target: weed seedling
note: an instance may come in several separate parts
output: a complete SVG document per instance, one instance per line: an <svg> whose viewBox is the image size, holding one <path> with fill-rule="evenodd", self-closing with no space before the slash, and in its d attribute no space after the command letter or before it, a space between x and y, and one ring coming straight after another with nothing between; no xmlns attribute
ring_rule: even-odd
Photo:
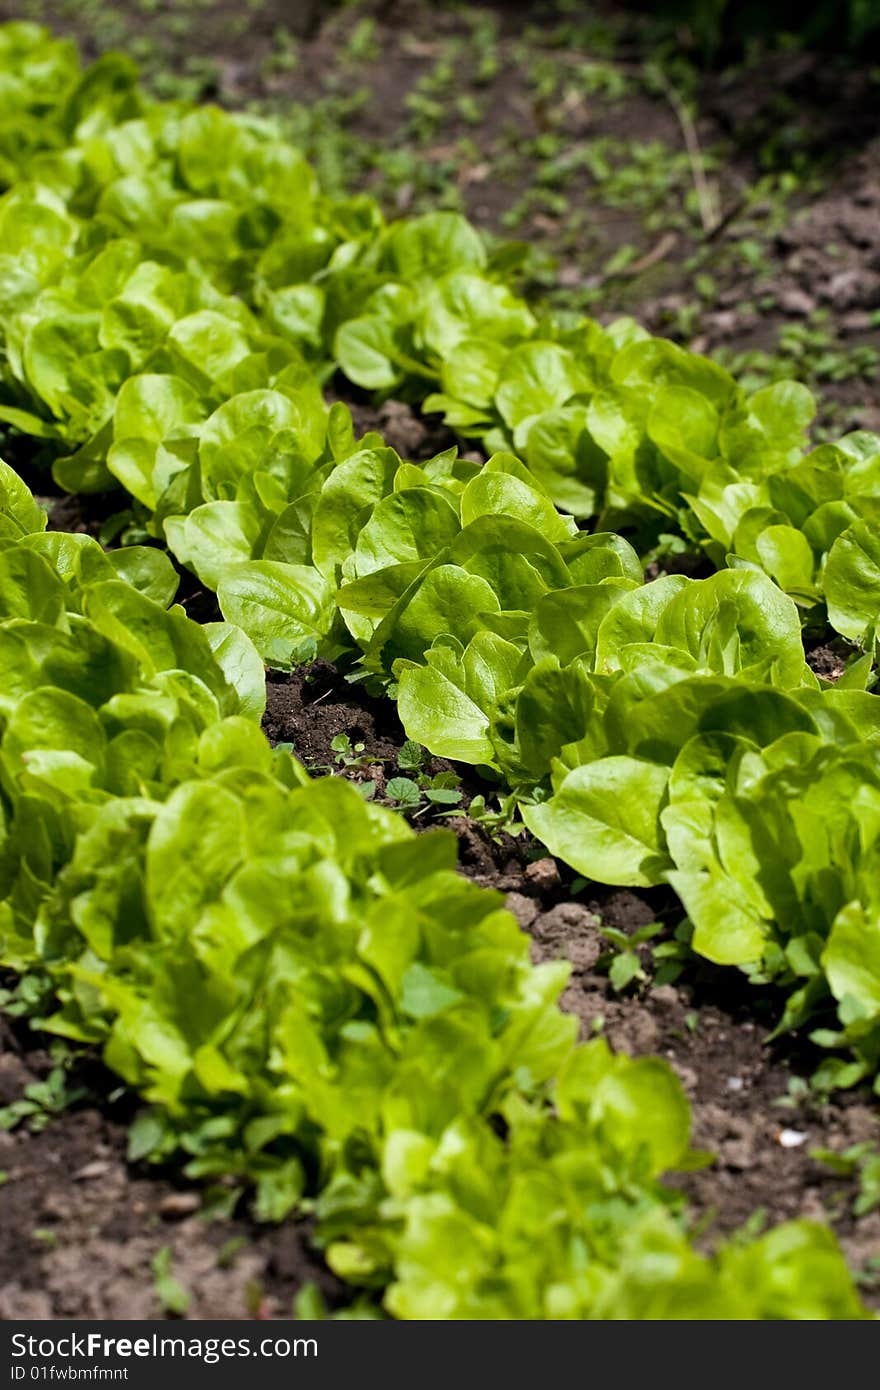
<svg viewBox="0 0 880 1390"><path fill-rule="evenodd" d="M171 1247L163 1246L155 1254L151 1263L154 1291L158 1302L164 1313L176 1316L184 1316L191 1302L191 1295L171 1273Z"/></svg>

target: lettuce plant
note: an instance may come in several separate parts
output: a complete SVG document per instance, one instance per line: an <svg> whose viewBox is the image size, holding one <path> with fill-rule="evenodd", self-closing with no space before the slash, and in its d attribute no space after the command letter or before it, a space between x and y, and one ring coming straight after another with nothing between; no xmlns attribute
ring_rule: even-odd
<svg viewBox="0 0 880 1390"><path fill-rule="evenodd" d="M294 1209L313 1210L330 1265L346 1280L373 1289L397 1317L860 1317L864 1313L832 1236L821 1227L798 1221L710 1258L695 1254L664 1173L705 1161L689 1149L689 1109L680 1084L665 1062L614 1057L603 1041L575 1043L576 1022L556 1006L569 969L562 962L531 966L527 939L502 902L455 873L455 838L445 830L417 836L398 815L368 803L342 778L312 781L286 749L271 749L257 726L262 671L242 633L221 623L205 632L172 606L175 576L162 553L137 547L108 556L86 537L45 534L45 516L14 472L0 466L0 655L5 675L0 713L0 963L42 977L58 1002L41 1028L101 1047L107 1064L150 1103L131 1133L131 1154L163 1160L182 1153L188 1175L254 1186L258 1215L275 1221Z"/></svg>

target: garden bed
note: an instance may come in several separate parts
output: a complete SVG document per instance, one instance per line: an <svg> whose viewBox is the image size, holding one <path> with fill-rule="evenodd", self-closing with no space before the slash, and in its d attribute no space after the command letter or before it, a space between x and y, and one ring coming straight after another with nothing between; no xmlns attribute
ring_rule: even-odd
<svg viewBox="0 0 880 1390"><path fill-rule="evenodd" d="M496 64L488 81L473 64L455 72L455 104L425 81L471 32L458 15L432 15L424 5L364 7L360 57L336 22L296 46L297 67L285 73L274 11L265 5L245 63L229 27L235 7L214 6L197 55L214 66L205 91L233 104L329 103L331 134L314 122L305 127L313 156L340 159L347 172L401 213L452 201L488 230L526 236L558 260L552 297L610 320L621 310L700 352L721 353L757 382L791 372L820 390L820 430L880 429L880 141L869 114L877 76L806 55L776 58L758 81L754 70L705 79L697 129L722 214L715 229L699 225L706 208L677 212L693 191L693 167L681 159L684 133L669 97L643 87L637 36L627 26L609 56L596 38L605 78L549 130L545 101L567 100L564 76L557 72L551 98L540 98L539 56L551 71L554 47L524 55L516 21L505 15L482 56ZM416 827L448 823L459 838L461 872L501 894L531 940L533 960L566 959L573 968L562 1006L578 1019L584 1039L602 1032L616 1049L668 1059L694 1107L694 1144L717 1154L715 1163L682 1179L706 1247L750 1218L770 1225L799 1215L831 1221L869 1304L880 1307L880 1209L855 1217L859 1178L836 1176L810 1153L878 1142L877 1112L866 1087L828 1097L809 1091L816 1055L785 1040L769 1044L777 1002L725 971L694 962L676 983L655 984L650 942L636 949L644 977L617 989L608 975L611 950L601 926L629 934L660 919L668 939L682 912L667 890L615 890L577 883L526 834L493 833L467 813L472 797L498 793L471 768L429 758L424 773L458 775L462 798L451 815L423 801L410 814ZM289 1316L296 1292L314 1282L333 1306L345 1296L311 1245L308 1222L261 1228L240 1212L205 1220L197 1191L124 1158L131 1099L106 1100L113 1083L89 1060L74 1064L68 1090L86 1092L55 1112L0 1134L0 1223L7 1235L0 1317L140 1318L162 1314L212 1318ZM289 675L270 674L264 728L272 744L287 743L308 768L370 783L381 802L406 740L392 703L372 698L324 661ZM550 133L567 142L626 141L629 164L656 193L639 213L614 205L620 194L609 178L559 173L567 209L587 209L586 223L552 210L550 166L559 153L535 154ZM352 410L358 434L377 428L403 458L426 459L456 440L438 420L393 400L376 409L368 397L333 382ZM23 1028L4 1025L0 1038L0 1106L10 1106L51 1073L54 1062ZM65 498L21 459L21 472L51 507L51 527L97 536L125 496ZM180 597L189 616L206 623L218 616L214 598L186 575ZM840 656L826 631L812 641L809 662L821 675L839 675ZM536 199L512 153L522 141L548 198ZM366 95L340 115L341 94L354 66ZM139 34L111 5L117 24L106 40L116 47ZM795 182L771 179L787 165L784 132L794 143ZM83 32L74 12L52 7L74 34ZM405 145L413 167L380 156ZM595 52L567 49L566 61L594 62ZM852 149L844 161L833 158L843 129ZM147 59L173 72L166 51ZM354 752L348 764L338 741L345 736ZM486 117L474 123L468 97ZM151 23L140 36L165 32Z"/></svg>

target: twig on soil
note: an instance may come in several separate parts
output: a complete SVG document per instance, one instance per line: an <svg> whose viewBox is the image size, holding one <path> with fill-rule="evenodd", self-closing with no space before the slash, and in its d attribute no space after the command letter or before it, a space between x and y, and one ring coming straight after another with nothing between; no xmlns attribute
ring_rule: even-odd
<svg viewBox="0 0 880 1390"><path fill-rule="evenodd" d="M619 277L633 277L638 275L662 261L675 247L678 241L678 234L673 231L668 231L661 236L653 248L638 259L623 267L616 272Z"/></svg>
<svg viewBox="0 0 880 1390"><path fill-rule="evenodd" d="M651 78L667 99L675 114L681 129L691 168L700 217L704 232L708 237L713 234L721 219L717 189L708 181L703 156L694 122L684 100L659 66L650 63L647 70Z"/></svg>

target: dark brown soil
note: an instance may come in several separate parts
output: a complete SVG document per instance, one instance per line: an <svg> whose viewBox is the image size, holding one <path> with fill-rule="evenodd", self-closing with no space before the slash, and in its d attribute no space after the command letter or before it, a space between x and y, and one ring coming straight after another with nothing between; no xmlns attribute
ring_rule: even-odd
<svg viewBox="0 0 880 1390"><path fill-rule="evenodd" d="M95 495L42 493L36 492L38 500L49 511L48 530L84 534L98 540L102 529L108 520L126 506L128 499L125 494L99 494ZM51 482L51 478L41 480L44 487Z"/></svg>
<svg viewBox="0 0 880 1390"><path fill-rule="evenodd" d="M142 1165L129 1166L125 1158L130 1100L106 1101L116 1090L114 1079L88 1059L72 1073L71 1089L84 1079L93 1094L51 1119L43 1130L32 1134L25 1125L0 1134L0 1230L0 1319L150 1319L168 1313L158 1293L152 1261L163 1248L170 1252L170 1273L187 1295L186 1317L225 1319L291 1317L293 1296L306 1284L316 1283L332 1306L340 1299L341 1288L310 1244L308 1223L291 1221L270 1229L243 1218L205 1219L200 1189L159 1176ZM31 1037L0 1020L0 1108L20 1098L26 1087L45 1078L52 1066L49 1056Z"/></svg>
<svg viewBox="0 0 880 1390"><path fill-rule="evenodd" d="M375 761L370 770L394 760L405 738L392 701L370 696L347 682L331 664L320 660L309 668L289 675L269 671L267 678L267 707L262 726L271 743L290 742L294 752L309 769L328 769L336 766L336 755L330 743L338 734L348 734L353 745L362 741Z"/></svg>
<svg viewBox="0 0 880 1390"><path fill-rule="evenodd" d="M795 327L807 331L819 321L829 339L814 351L792 361L791 374L798 376L826 370L830 375L817 386L820 420L832 421L835 434L852 429L880 430L880 375L876 365L840 380L846 355L859 347L879 348L880 335L880 125L874 108L871 130L874 138L842 161L826 192L815 201L805 203L776 235L769 261L760 274L723 286L715 306L702 315L690 346L701 353L746 353L772 347L780 330ZM656 331L666 331L685 298L683 289L674 289L646 302L641 318ZM761 297L767 296L768 307L760 308ZM826 367L817 366L824 353Z"/></svg>
<svg viewBox="0 0 880 1390"><path fill-rule="evenodd" d="M826 680L838 680L843 673L846 661L852 650L842 639L837 639L826 644L819 645L807 651L806 657L807 663L816 675Z"/></svg>
<svg viewBox="0 0 880 1390"><path fill-rule="evenodd" d="M380 433L386 444L397 452L402 459L420 463L447 449L460 446L460 440L437 416L418 415L409 404L390 398L376 407L369 397L340 378L325 394L328 401L342 400L352 413L356 438L373 431Z"/></svg>
<svg viewBox="0 0 880 1390"><path fill-rule="evenodd" d="M642 899L632 894L616 894L599 907L598 916L578 903L563 903L542 912L534 900L514 893L507 900L535 940L534 959L565 958L572 961L574 973L561 1003L581 1020L583 1037L595 1031L597 1017L613 1047L635 1055L659 1055L668 1059L684 1085L693 1109L693 1143L718 1155L714 1164L677 1182L689 1195L696 1218L708 1218L707 1239L735 1229L761 1208L770 1224L797 1216L834 1220L854 1267L859 1268L867 1255L880 1249L880 1212L853 1222L845 1208L848 1193L809 1155L812 1148L838 1149L880 1137L877 1114L868 1096L844 1096L833 1104L814 1107L785 1104L789 1083L796 1073L784 1048L767 1047L767 1028L757 1021L747 999L736 1000L726 978L707 971L701 984L649 986L643 994L624 997L615 993L606 976L594 970L604 946L597 924L636 925L653 916Z"/></svg>

